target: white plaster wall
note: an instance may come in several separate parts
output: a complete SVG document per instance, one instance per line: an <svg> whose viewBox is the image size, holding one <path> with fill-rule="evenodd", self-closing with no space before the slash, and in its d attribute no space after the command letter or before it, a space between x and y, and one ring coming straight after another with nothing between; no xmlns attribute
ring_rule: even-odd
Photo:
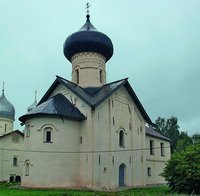
<svg viewBox="0 0 200 196"><path fill-rule="evenodd" d="M13 126L14 120L8 118L0 117L0 135L2 135L10 132L13 131ZM6 129L5 131L5 127L6 125Z"/></svg>
<svg viewBox="0 0 200 196"><path fill-rule="evenodd" d="M18 176L22 177L23 159L23 152L17 150L21 150L24 149L23 140L23 136L18 133L14 133L10 134L1 138L0 139L0 148L2 148L4 149L0 149L0 181L4 180L9 181L10 176L15 176L20 175ZM17 166L13 166L13 158L16 157L17 157ZM13 137L17 138L17 143L16 140L13 140Z"/></svg>
<svg viewBox="0 0 200 196"><path fill-rule="evenodd" d="M93 117L93 131L92 135L93 139L93 146L94 151L99 153L94 153L93 157L94 161L93 172L93 185L95 189L111 189L115 188L119 186L119 167L122 163L126 165L126 176L125 182L127 186L140 186L145 185L144 173L145 159L141 162L141 156L145 157L144 150L135 150L145 148L144 121L142 117L138 118L139 112L136 114L134 107L136 107L129 96L125 89L121 88L108 99L96 108ZM120 129L125 129L125 148L119 146L119 133ZM142 131L138 133L137 128L142 126ZM99 162L99 154L101 158L100 165ZM131 122L131 128L129 125ZM106 173L104 170L106 167Z"/></svg>
<svg viewBox="0 0 200 196"><path fill-rule="evenodd" d="M166 163L170 158L170 142L157 138L147 135L146 138L146 148L149 150L146 150L146 183L149 184L157 184L166 183L166 182L163 177L160 176L164 168ZM150 140L153 140L154 142L154 155L150 155ZM164 156L161 156L161 151L160 144L161 142L164 143ZM148 176L147 173L147 168L150 167L151 169L151 176Z"/></svg>
<svg viewBox="0 0 200 196"><path fill-rule="evenodd" d="M59 119L49 118L35 118L28 121L31 126L30 137L25 138L25 145L28 151L24 156L24 161L29 160L31 164L30 171L30 175L28 176L23 175L22 186L35 187L73 187L74 185L79 186L79 179L80 157L78 152L80 151L80 145L79 141L80 135L80 126L79 122L72 121ZM43 138L43 129L48 126L53 128L52 143L44 143Z"/></svg>

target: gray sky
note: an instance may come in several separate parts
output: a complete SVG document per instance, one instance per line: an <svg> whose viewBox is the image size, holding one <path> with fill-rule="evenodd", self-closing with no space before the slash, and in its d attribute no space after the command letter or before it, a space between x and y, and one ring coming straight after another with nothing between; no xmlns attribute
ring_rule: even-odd
<svg viewBox="0 0 200 196"><path fill-rule="evenodd" d="M91 8L90 7L91 22L98 30L108 35L112 40L114 47L114 55L107 64L107 81L109 82L123 78L129 77L129 81L147 112L153 121L159 116L168 118L173 115L178 117L179 123L181 130L186 131L190 134L200 131L200 86L199 88L200 79L199 75L200 71L200 0L125 0L121 1L113 0L90 0ZM16 113L15 129L23 130L17 118L26 113L26 109L34 100L34 90L38 89L38 102L55 79L57 75L71 80L71 65L64 56L62 50L63 44L68 35L78 30L85 22L85 7L86 1L80 0L0 0L0 82L5 81L5 92L6 96L15 107Z"/></svg>

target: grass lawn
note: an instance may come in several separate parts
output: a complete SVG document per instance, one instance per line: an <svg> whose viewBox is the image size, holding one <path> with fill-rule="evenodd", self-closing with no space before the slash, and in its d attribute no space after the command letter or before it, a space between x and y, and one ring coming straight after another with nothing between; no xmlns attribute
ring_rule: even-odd
<svg viewBox="0 0 200 196"><path fill-rule="evenodd" d="M148 188L137 188L116 192L102 192L86 191L76 190L52 189L54 190L48 189L25 189L13 188L13 184L0 184L0 196L164 196L162 195L170 196L174 195L170 193L169 189L167 186L163 186ZM175 194L175 195L179 196L183 196L185 195L181 195Z"/></svg>

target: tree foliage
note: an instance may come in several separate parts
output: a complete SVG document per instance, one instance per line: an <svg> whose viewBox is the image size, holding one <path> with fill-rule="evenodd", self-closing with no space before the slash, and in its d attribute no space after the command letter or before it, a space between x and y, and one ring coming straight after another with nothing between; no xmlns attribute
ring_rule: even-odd
<svg viewBox="0 0 200 196"><path fill-rule="evenodd" d="M194 144L200 143L200 134L197 133L191 136L188 135L187 132L180 131L179 128L178 121L177 117L176 117L173 116L168 119L163 118L159 117L157 119L155 122L156 126L157 124L156 131L160 133L167 137L171 140L171 151L172 153L176 151L181 152L179 151L185 150L187 146Z"/></svg>
<svg viewBox="0 0 200 196"><path fill-rule="evenodd" d="M169 160L166 166L162 175L168 182L171 189L175 192L179 193L196 194L200 194L200 143L195 144L197 145L191 145L186 148L185 151L179 152L175 152L172 156L171 160Z"/></svg>
<svg viewBox="0 0 200 196"><path fill-rule="evenodd" d="M160 133L171 139L171 149L173 153L176 147L177 142L179 139L180 135L178 121L177 117L172 116L171 118L167 119L159 117L158 118L155 122L156 126L157 124L156 130Z"/></svg>

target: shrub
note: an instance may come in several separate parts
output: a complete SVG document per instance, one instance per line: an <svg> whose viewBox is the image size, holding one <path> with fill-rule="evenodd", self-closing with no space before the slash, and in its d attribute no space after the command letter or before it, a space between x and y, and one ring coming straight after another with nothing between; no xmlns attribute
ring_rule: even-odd
<svg viewBox="0 0 200 196"><path fill-rule="evenodd" d="M192 193L196 194L200 194L200 143L198 144L187 147L185 151L179 152L175 152L172 156L171 160L169 160L162 174L161 174L168 182L170 187L172 191L179 193L185 193L192 194Z"/></svg>

